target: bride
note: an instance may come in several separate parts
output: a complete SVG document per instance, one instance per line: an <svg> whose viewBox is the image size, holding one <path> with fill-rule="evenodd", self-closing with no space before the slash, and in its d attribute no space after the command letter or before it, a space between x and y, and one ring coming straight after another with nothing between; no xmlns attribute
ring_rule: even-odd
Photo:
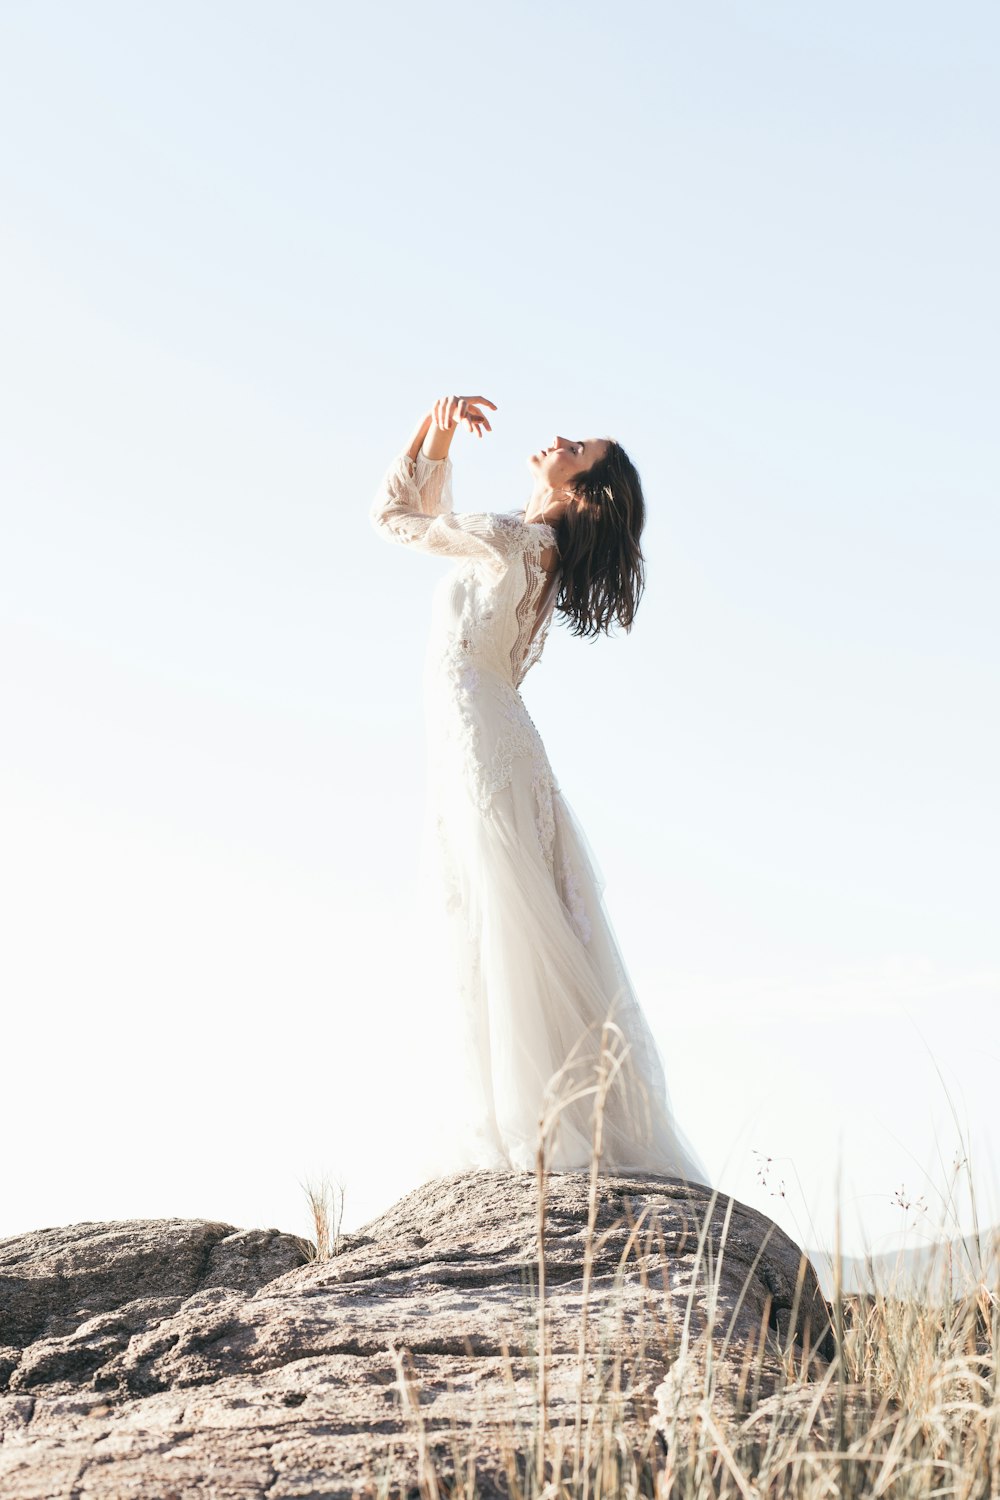
<svg viewBox="0 0 1000 1500"><path fill-rule="evenodd" d="M484 408L497 409L485 396L446 396L421 418L408 445L389 463L371 507L371 522L384 539L455 562L434 588L424 670L427 788L420 861L437 913L449 1023L457 1029L459 1061L446 1167L534 1170L540 1145L549 1168L587 1170L596 1154L600 1172L652 1171L710 1186L705 1167L673 1118L661 1057L628 977L602 897L603 877L588 841L560 786L519 690L526 673L540 659L551 619L558 613L578 636L595 635L615 621L630 630L644 582L639 540L646 513L638 474L623 448L611 438L557 439L527 460L535 483L526 508L504 512L454 512L449 447L460 424L479 439L492 429Z"/></svg>

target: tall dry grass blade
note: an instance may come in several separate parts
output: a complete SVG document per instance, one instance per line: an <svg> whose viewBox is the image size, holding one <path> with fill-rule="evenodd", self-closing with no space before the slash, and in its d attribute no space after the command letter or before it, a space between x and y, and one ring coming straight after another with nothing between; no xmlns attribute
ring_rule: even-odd
<svg viewBox="0 0 1000 1500"><path fill-rule="evenodd" d="M427 1435L419 1398L420 1390L412 1369L412 1355L408 1348L389 1344L389 1350L397 1372L396 1388L400 1395L402 1408L417 1441L418 1483L422 1500L441 1500L440 1489L435 1469L428 1450Z"/></svg>
<svg viewBox="0 0 1000 1500"><path fill-rule="evenodd" d="M341 1252L341 1228L344 1210L345 1186L339 1179L335 1187L325 1175L315 1184L310 1178L304 1183L297 1178L306 1195L315 1233L315 1241L298 1240L308 1261L326 1262Z"/></svg>
<svg viewBox="0 0 1000 1500"><path fill-rule="evenodd" d="M543 1108L539 1121L539 1138L536 1154L537 1215L536 1222L536 1253L538 1270L537 1289L537 1350L539 1393L538 1424L536 1437L535 1482L539 1492L544 1488L548 1429L548 1369L546 1324L545 1233L547 1178L546 1148L548 1139L547 1111Z"/></svg>
<svg viewBox="0 0 1000 1500"><path fill-rule="evenodd" d="M595 1099L594 1122L588 1192L588 1216L584 1247L584 1258L579 1341L578 1346L578 1389L575 1424L573 1485L575 1493L579 1491L584 1387L587 1368L587 1339L589 1300L594 1248L593 1243L597 1214L597 1184L603 1145L603 1123L605 1103L611 1076L607 1066L608 1023L602 1028L601 1051L598 1066L598 1083ZM588 1479L585 1472L583 1484L583 1500L588 1500Z"/></svg>

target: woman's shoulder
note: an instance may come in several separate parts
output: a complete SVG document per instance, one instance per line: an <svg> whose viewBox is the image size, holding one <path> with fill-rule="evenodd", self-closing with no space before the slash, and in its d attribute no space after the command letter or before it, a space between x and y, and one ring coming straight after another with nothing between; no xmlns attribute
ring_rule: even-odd
<svg viewBox="0 0 1000 1500"><path fill-rule="evenodd" d="M525 508L496 513L495 518L500 524L529 542L537 541L542 547L556 546L558 551L557 534L555 528L552 524L542 521L526 521L525 516Z"/></svg>

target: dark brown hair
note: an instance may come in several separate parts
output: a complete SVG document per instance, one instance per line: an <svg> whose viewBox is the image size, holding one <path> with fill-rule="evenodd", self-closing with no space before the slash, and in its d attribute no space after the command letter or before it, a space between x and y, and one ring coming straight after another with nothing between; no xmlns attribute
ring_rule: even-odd
<svg viewBox="0 0 1000 1500"><path fill-rule="evenodd" d="M620 443L608 438L606 455L566 484L583 501L568 506L555 526L562 574L555 612L572 623L571 635L587 637L609 632L615 622L629 632L645 585L644 559L638 542L645 523L646 509L639 473Z"/></svg>

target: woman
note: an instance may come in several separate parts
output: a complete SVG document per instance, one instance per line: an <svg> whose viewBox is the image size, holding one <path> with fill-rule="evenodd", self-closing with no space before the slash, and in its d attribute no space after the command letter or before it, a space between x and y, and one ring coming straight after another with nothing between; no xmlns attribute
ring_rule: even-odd
<svg viewBox="0 0 1000 1500"><path fill-rule="evenodd" d="M479 439L492 428L483 408L497 409L487 397L441 397L417 425L409 445L389 464L371 508L372 524L389 541L455 561L435 587L424 674L429 782L420 862L438 896L467 1090L466 1118L455 1120L448 1166L533 1170L543 1138L546 1163L555 1170L588 1169L596 1149L601 1171L653 1171L710 1185L705 1168L673 1120L660 1057L624 967L601 894L604 882L584 833L561 790L518 686L539 659L553 613L564 615L577 635L595 634L616 619L629 629L643 583L639 538L645 519L638 473L613 439L557 440L528 459L535 485L526 508L503 513L453 512L449 447L460 423Z"/></svg>

